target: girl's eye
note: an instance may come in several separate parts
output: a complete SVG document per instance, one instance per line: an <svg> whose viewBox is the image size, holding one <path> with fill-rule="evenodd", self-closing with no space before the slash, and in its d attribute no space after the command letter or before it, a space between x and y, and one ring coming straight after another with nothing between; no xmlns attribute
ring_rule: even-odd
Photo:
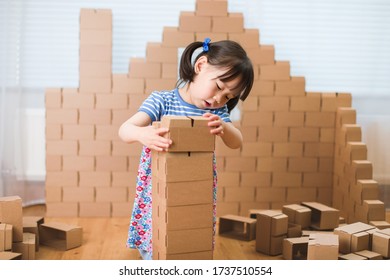
<svg viewBox="0 0 390 280"><path fill-rule="evenodd" d="M216 83L217 89L220 90L221 90L220 85L219 87L218 83Z"/></svg>
<svg viewBox="0 0 390 280"><path fill-rule="evenodd" d="M227 94L225 97L226 100L229 100L230 98Z"/></svg>

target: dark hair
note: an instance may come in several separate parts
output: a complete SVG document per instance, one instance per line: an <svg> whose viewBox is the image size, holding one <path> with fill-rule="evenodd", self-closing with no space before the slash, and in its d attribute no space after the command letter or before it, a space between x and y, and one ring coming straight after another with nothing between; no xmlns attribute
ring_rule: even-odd
<svg viewBox="0 0 390 280"><path fill-rule="evenodd" d="M238 103L240 99L244 101L249 94L253 84L254 74L252 64L245 51L237 42L226 40L210 43L209 43L207 52L203 51L195 57L195 62L202 56L206 56L209 64L221 68L228 68L227 72L218 77L222 82L227 82L233 80L238 77L240 77L239 82L234 90L238 91L239 95L231 99L227 103L229 113ZM179 72L179 79L176 85L177 87L183 84L193 82L195 75L194 67L191 59L195 50L199 48L203 47L203 42L194 42L186 47L181 57Z"/></svg>

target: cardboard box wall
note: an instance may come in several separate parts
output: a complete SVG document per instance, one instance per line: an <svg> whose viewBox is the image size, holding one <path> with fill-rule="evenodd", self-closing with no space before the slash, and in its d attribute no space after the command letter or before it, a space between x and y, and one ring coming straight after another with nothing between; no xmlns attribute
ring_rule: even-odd
<svg viewBox="0 0 390 280"><path fill-rule="evenodd" d="M275 61L275 47L261 44L259 30L246 29L242 15L227 11L228 1L212 1L198 0L193 12L181 12L178 26L164 27L160 47L177 49L197 40L201 41L207 36L212 37L212 42L222 39L232 39L241 42L254 63L255 81L250 97L254 101L242 103L241 119L237 123L244 135L244 145L235 157L243 157L242 162L251 164L230 164L234 158L218 145L216 149L219 176L229 173L236 173L240 179L236 192L249 184L254 188L251 200L239 196L227 202L223 191L219 198L218 216L229 214L246 215L247 204L251 203L253 208L275 208L282 203L297 203L295 189L300 188L299 193L312 194L306 201L317 201L338 208L349 222L358 219L347 205L354 200L349 192L342 194L340 180L345 175L337 171L338 166L348 167L353 163L342 161L347 141L361 141L361 129L356 123L356 115L352 107L352 95L348 93L338 93L306 92L304 77L291 77L289 62ZM80 71L80 86L76 88L58 88L46 90L46 124L47 161L53 164L47 164L46 196L48 216L79 216L79 201L65 202L60 194L63 188L80 186L78 174L84 172L78 169L71 172L65 170L62 161L65 156L79 156L78 144L87 135L74 132L70 139L66 125L82 126L89 125L93 127L86 143L90 146L103 137L108 143L108 147L114 147L113 142L118 141L117 127L137 110L140 100L150 94L147 84L150 79L158 80L163 84L177 78L177 64L160 61L149 61L157 56L149 51L144 58L131 58L128 73L111 73L110 77L98 78L85 75L85 71ZM112 12L101 9L82 9L80 15L80 62L84 69L85 61L95 64L112 61ZM318 162L310 172L303 165L293 171L286 163L284 172L294 178L294 186L276 186L271 178L279 178L280 170L275 167L265 172L258 170L259 164L269 157L281 157L287 162L308 157ZM121 162L113 167L100 168L100 162L88 172L106 173L109 179L116 172L126 172L130 177L133 171L127 156L111 153L113 148L109 148L110 157L103 158L107 162ZM110 207L103 213L97 210L100 204L92 204L98 215L113 215L112 208L118 201L109 201ZM310 133L300 135L296 132L308 127L316 131L317 139L308 141ZM124 102L100 102L102 95L110 96L109 100L115 100L120 94ZM256 155L247 152L253 146L270 146L267 150L256 150ZM97 163L101 161L100 150L96 148L91 155ZM97 183L108 188L113 187L110 179ZM285 133L262 133L270 127ZM295 134L301 137L297 143L291 144ZM346 185L353 185L355 178L350 177ZM347 133L346 126L353 127L353 134ZM220 183L220 188L224 190L230 187ZM54 187L58 189L56 196L52 196ZM109 130L113 132L104 135L100 132ZM282 191L284 195L274 195L278 191ZM281 147L294 146L290 149L280 149ZM168 75L165 69L172 69ZM287 126L293 133L287 133ZM53 180L60 177L67 180ZM73 102L69 102L70 92ZM221 29L217 34L215 28ZM131 197L127 202L132 204ZM264 193L264 189L272 190Z"/></svg>

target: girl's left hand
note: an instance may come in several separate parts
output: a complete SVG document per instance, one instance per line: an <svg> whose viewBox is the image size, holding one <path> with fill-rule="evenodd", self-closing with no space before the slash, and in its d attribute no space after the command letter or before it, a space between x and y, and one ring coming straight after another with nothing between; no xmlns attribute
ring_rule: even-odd
<svg viewBox="0 0 390 280"><path fill-rule="evenodd" d="M215 135L220 136L224 134L224 129L223 122L219 116L210 113L206 113L202 116L208 118L209 122L208 121L208 125L210 128L210 133Z"/></svg>

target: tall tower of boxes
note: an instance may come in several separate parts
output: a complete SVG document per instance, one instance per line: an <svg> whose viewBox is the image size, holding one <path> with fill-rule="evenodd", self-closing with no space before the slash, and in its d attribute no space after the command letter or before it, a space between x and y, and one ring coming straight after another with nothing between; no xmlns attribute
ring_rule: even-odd
<svg viewBox="0 0 390 280"><path fill-rule="evenodd" d="M213 233L214 229L213 204L213 157L215 136L211 135L207 125L208 119L201 117L190 117L164 116L160 122L153 125L169 128L169 133L165 136L171 139L173 143L167 152L152 152L152 177L153 190L152 205L153 250L153 259L213 259Z"/></svg>

